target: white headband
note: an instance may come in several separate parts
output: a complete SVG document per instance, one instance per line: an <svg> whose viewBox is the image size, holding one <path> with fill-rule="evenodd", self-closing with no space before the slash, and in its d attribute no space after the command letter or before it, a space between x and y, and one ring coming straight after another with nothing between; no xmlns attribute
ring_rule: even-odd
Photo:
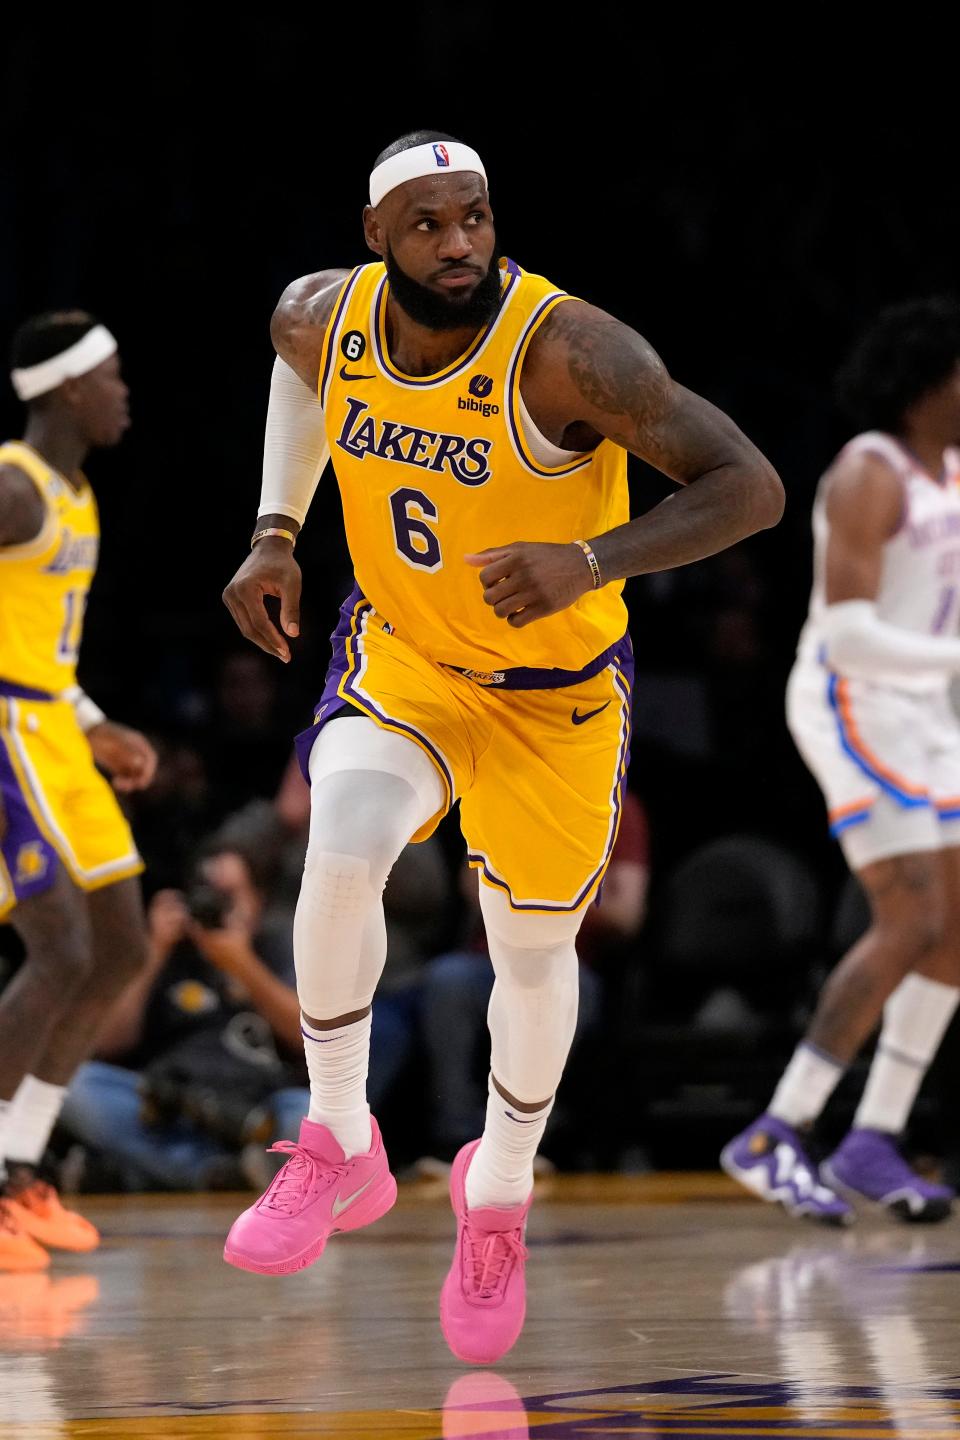
<svg viewBox="0 0 960 1440"><path fill-rule="evenodd" d="M17 395L23 401L29 401L61 385L64 381L87 373L115 353L119 347L115 339L104 325L96 325L78 341L59 354L37 364L11 371L11 380Z"/></svg>
<svg viewBox="0 0 960 1440"><path fill-rule="evenodd" d="M387 193L407 181L440 173L477 172L486 183L486 173L479 156L472 148L458 142L435 142L414 147L390 157L375 168L370 177L370 205L377 206Z"/></svg>

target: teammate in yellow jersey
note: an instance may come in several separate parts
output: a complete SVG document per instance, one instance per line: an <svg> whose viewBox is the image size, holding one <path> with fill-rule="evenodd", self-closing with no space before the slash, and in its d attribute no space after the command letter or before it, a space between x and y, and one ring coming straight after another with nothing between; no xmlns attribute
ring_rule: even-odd
<svg viewBox="0 0 960 1440"><path fill-rule="evenodd" d="M144 963L147 948L138 875L143 868L127 823L97 765L111 774L116 790L131 791L150 784L157 760L146 738L109 720L75 683L86 596L96 567L99 529L95 499L81 468L89 449L117 445L129 424L127 388L121 376L116 340L84 311L43 315L24 324L13 339L11 379L28 410L24 439L0 445L0 918L11 921L26 946L26 962L0 997L0 1173L6 1172L0 1207L0 1270L41 1269L50 1263L46 1247L90 1251L99 1241L93 1225L65 1208L35 1173L77 1065L89 1054L108 1007Z"/></svg>
<svg viewBox="0 0 960 1440"><path fill-rule="evenodd" d="M266 1193L231 1227L224 1258L240 1267L272 1274L295 1271L318 1257L330 1233L367 1225L391 1207L397 1190L365 1095L372 999L386 956L381 893L392 862L408 840L425 838L456 799L478 882L495 979L489 1014L492 1060L485 1133L458 1154L450 1180L458 1243L441 1298L442 1332L459 1359L487 1364L507 1352L521 1331L525 1311L524 1228L532 1190L532 1165L573 1035L577 1008L576 932L599 888L615 837L627 762L632 659L621 592L625 577L695 561L779 520L783 488L768 463L725 415L672 381L650 346L629 328L498 255L484 167L477 152L445 135L423 131L397 140L375 162L363 221L367 245L381 261L354 270L323 271L294 283L282 297L271 326L277 352L268 411L263 490L252 551L224 596L243 633L285 661L298 628L300 574L292 550L325 459L333 453L357 585L342 609L326 686L299 747L312 788L311 834L293 935L312 1103L289 1160ZM629 522L626 452L643 458L686 487L641 519ZM263 597L280 596L280 632L269 620Z"/></svg>

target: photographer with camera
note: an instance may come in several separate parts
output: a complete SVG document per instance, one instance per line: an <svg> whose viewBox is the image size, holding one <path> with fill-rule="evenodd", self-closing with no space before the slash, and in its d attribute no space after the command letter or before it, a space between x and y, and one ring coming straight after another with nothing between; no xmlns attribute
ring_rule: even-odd
<svg viewBox="0 0 960 1440"><path fill-rule="evenodd" d="M289 916L272 921L266 909L269 876L261 872L257 857L230 844L213 842L206 847L188 891L160 890L149 905L150 961L145 973L118 1002L101 1035L96 1058L81 1068L71 1086L62 1119L65 1128L106 1166L122 1189L203 1189L263 1183L263 1141L295 1135L306 1106Z"/></svg>

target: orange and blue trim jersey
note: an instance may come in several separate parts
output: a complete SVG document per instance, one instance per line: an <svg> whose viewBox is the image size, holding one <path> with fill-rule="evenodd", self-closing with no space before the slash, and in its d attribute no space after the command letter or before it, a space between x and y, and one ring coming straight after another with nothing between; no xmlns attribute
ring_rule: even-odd
<svg viewBox="0 0 960 1440"><path fill-rule="evenodd" d="M515 668L578 672L623 637L627 624L621 580L587 592L571 608L521 630L512 629L485 604L477 571L463 556L519 540L565 543L602 533L630 519L625 450L604 439L595 449L553 467L540 465L525 441L519 411L519 379L524 356L537 329L556 306L569 298L546 280L501 261L501 304L497 314L458 359L434 375L415 377L401 373L390 358L385 327L389 281L381 262L359 267L346 279L335 306L321 356L320 391L358 589L401 637L436 662L484 674Z"/></svg>
<svg viewBox="0 0 960 1440"><path fill-rule="evenodd" d="M27 690L52 695L75 684L77 659L88 592L96 569L99 544L98 512L92 491L85 481L78 492L30 447L20 441L0 445L0 465L15 465L29 476L43 499L45 515L39 534L28 543L0 548L0 680Z"/></svg>

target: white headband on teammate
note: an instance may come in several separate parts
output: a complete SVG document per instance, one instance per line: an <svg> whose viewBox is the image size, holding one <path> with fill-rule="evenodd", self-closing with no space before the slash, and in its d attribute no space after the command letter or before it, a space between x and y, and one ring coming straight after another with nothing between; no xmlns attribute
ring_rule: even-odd
<svg viewBox="0 0 960 1440"><path fill-rule="evenodd" d="M15 392L22 401L29 401L56 388L69 378L76 378L87 373L115 353L118 348L117 341L104 325L96 325L79 340L59 354L32 366L16 369L11 372L11 379Z"/></svg>
<svg viewBox="0 0 960 1440"><path fill-rule="evenodd" d="M479 156L471 147L457 142L433 142L410 148L385 160L372 171L370 178L370 205L377 206L387 193L407 181L437 174L469 171L478 173L486 183L486 173Z"/></svg>

